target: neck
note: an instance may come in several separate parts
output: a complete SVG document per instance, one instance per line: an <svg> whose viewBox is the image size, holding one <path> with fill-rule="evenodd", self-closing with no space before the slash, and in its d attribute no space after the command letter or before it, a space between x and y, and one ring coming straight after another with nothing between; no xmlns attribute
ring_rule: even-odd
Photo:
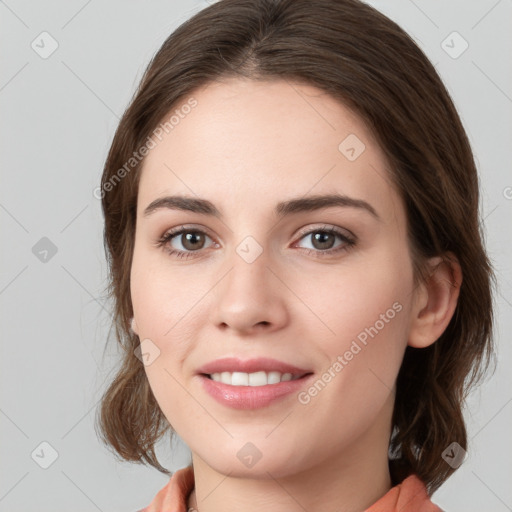
<svg viewBox="0 0 512 512"><path fill-rule="evenodd" d="M234 476L233 471L226 474L217 471L196 454L192 454L195 482L195 487L190 496L188 504L189 510L200 512L231 512L243 510L249 512L270 509L274 512L307 511L363 512L391 489L391 480L388 463L389 430L377 424L348 448L338 452L334 452L330 458L316 465L297 471L292 470L283 476L276 478L261 467L257 478L242 476Z"/></svg>

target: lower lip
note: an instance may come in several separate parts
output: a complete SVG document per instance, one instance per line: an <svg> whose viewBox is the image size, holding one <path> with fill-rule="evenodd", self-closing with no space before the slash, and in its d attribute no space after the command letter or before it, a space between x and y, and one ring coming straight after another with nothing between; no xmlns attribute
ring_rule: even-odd
<svg viewBox="0 0 512 512"><path fill-rule="evenodd" d="M213 398L223 405L236 409L255 409L265 407L277 400L298 391L305 386L306 381L309 381L313 374L309 374L299 379L261 386L234 386L215 381L209 378L204 375L200 375L204 388Z"/></svg>

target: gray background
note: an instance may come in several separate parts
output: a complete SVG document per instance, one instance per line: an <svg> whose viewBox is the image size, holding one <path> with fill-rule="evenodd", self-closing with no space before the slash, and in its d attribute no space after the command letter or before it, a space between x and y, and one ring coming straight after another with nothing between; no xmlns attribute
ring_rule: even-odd
<svg viewBox="0 0 512 512"><path fill-rule="evenodd" d="M0 511L134 511L148 504L168 480L166 476L142 466L120 462L97 440L93 427L96 405L117 360L114 340L103 355L109 327L109 307L101 297L106 277L100 203L93 195L116 126L150 58L173 29L208 3L201 1L84 0L35 2L11 0L0 1L2 56L0 82L2 172L0 194L0 221L2 240L0 271L1 350L0 455ZM512 509L512 444L509 432L512 421L511 350L509 340L512 312L511 244L512 176L510 172L512 139L512 59L512 0L450 1L375 0L371 3L407 30L434 63L452 95L472 143L481 175L482 205L488 249L498 273L500 289L497 299L499 363L496 373L470 398L467 414L471 453L455 474L433 497L447 512L504 512ZM188 449L179 441L173 450L161 445L159 452L163 464L174 470L189 463ZM43 54L50 51L53 39L59 46L49 57ZM470 45L460 56L465 41ZM39 36L44 30L52 36Z"/></svg>

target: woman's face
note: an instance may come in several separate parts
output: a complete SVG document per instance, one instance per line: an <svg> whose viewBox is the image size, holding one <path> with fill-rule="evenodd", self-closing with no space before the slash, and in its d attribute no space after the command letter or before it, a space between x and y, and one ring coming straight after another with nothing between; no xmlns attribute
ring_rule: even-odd
<svg viewBox="0 0 512 512"><path fill-rule="evenodd" d="M414 298L413 271L406 236L406 220L403 202L391 184L384 155L360 119L340 103L314 87L284 81L258 82L228 79L199 90L176 107L172 129L159 130L143 166L138 193L136 237L131 274L131 298L146 371L153 393L168 421L195 455L223 474L282 477L323 463L354 464L367 450L387 450L394 397L394 384L408 339ZM218 368L202 368L223 358L235 358L231 366L220 361ZM186 231L158 244L165 235L184 226Z"/></svg>

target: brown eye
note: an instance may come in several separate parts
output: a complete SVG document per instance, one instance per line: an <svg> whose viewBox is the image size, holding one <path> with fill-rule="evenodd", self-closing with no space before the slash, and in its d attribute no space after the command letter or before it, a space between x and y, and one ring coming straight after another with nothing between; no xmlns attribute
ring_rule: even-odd
<svg viewBox="0 0 512 512"><path fill-rule="evenodd" d="M335 235L327 232L320 231L310 234L313 246L317 249L322 250L326 250L332 248L335 242Z"/></svg>
<svg viewBox="0 0 512 512"><path fill-rule="evenodd" d="M207 234L200 230L194 229L188 229L184 227L181 227L177 229L166 233L157 241L156 245L165 249L168 254L181 258L193 257L194 253L198 253L207 246L206 241L208 239L212 239Z"/></svg>
<svg viewBox="0 0 512 512"><path fill-rule="evenodd" d="M181 243L184 249L194 251L203 248L205 241L205 236L203 233L191 231L191 232L182 233L180 237L181 239Z"/></svg>
<svg viewBox="0 0 512 512"><path fill-rule="evenodd" d="M304 250L309 254L320 257L328 256L332 256L336 253L347 250L354 246L356 242L356 238L334 227L326 227L324 228L318 228L302 234L301 239L309 242L309 247L304 247Z"/></svg>

